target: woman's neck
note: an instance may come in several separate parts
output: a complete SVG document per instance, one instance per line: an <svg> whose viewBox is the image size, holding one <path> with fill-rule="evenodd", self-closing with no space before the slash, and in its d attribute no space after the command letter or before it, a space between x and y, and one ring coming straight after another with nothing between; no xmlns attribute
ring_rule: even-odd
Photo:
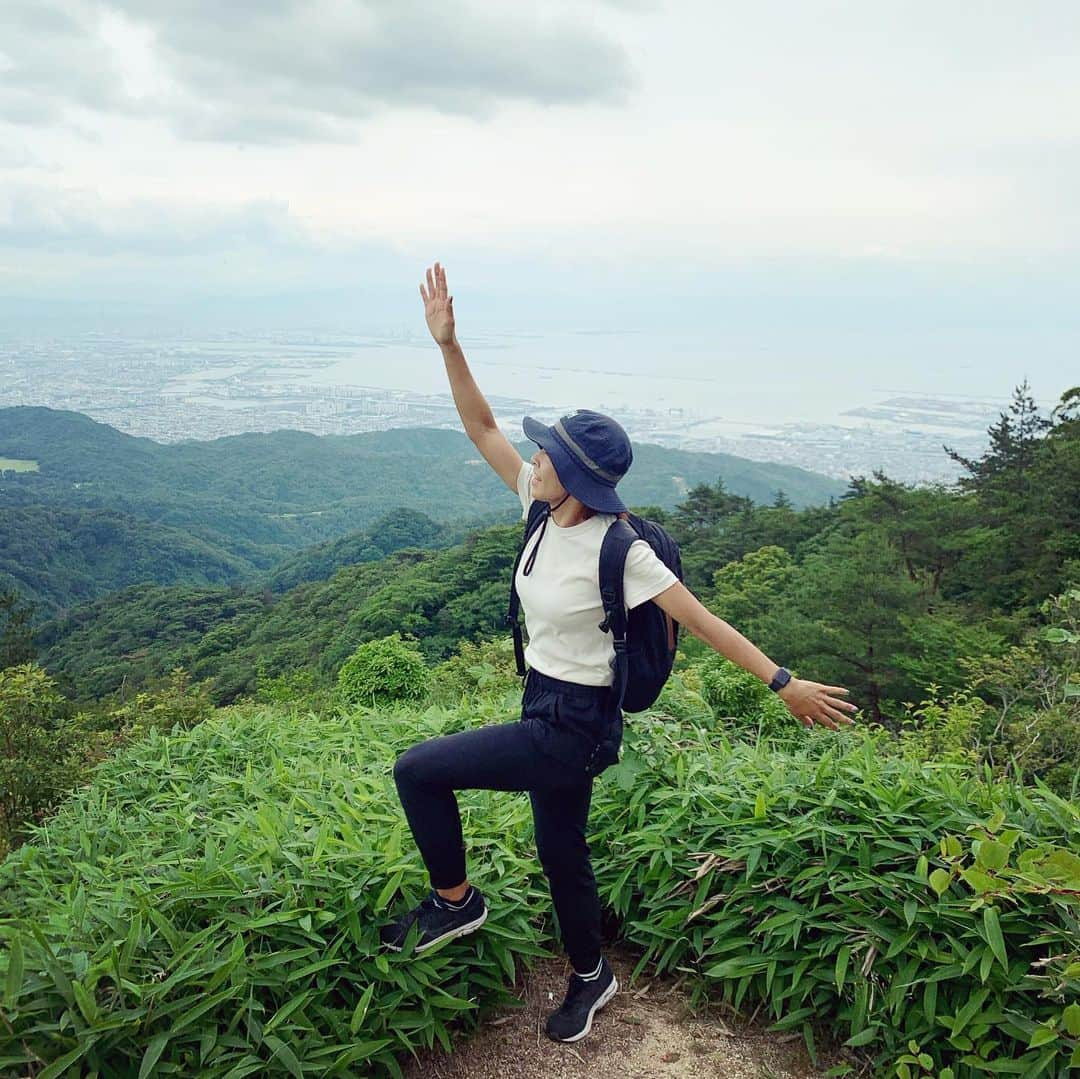
<svg viewBox="0 0 1080 1079"><path fill-rule="evenodd" d="M579 524L592 517L595 511L588 507L572 496L569 496L551 512L551 518L558 527L570 527Z"/></svg>

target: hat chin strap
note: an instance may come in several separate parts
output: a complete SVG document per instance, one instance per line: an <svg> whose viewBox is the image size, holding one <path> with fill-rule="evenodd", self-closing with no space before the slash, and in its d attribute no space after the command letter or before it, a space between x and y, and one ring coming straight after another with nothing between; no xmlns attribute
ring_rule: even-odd
<svg viewBox="0 0 1080 1079"><path fill-rule="evenodd" d="M554 505L549 505L549 509L547 515L549 517L553 516L554 512L564 504L572 496L569 492ZM578 500L586 512L586 516L582 520L587 520L597 512L591 507L585 505Z"/></svg>

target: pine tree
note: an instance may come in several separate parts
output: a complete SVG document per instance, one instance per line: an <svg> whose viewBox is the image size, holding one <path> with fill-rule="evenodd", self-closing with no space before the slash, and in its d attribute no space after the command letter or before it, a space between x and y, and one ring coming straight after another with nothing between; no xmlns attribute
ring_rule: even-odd
<svg viewBox="0 0 1080 1079"><path fill-rule="evenodd" d="M1051 424L1041 413L1031 394L1026 378L1014 391L1008 410L999 414L998 421L988 428L989 448L981 458L969 459L947 446L943 447L950 458L960 464L967 474L959 479L960 489L974 491L990 505L996 506L1025 499L1030 492L1031 475L1039 443Z"/></svg>

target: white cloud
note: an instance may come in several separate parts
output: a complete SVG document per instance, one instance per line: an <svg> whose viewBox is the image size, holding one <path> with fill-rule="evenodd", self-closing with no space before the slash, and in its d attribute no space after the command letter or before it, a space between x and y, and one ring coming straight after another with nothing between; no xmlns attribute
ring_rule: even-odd
<svg viewBox="0 0 1080 1079"><path fill-rule="evenodd" d="M103 261L153 251L235 250L238 278L245 264L261 275L286 246L301 252L331 280L340 268L328 252L373 248L418 261L456 253L490 266L543 258L546 274L571 265L616 279L630 266L707 268L789 260L869 259L906 264L964 265L1077 254L1080 242L1080 12L1056 0L1025 6L945 5L919 0L732 3L616 0L600 5L449 0L442 5L348 0L214 4L201 0L7 0L0 64L0 146L0 204L11 207L0 246L0 268L37 247L68 277L65 250Z"/></svg>
<svg viewBox="0 0 1080 1079"><path fill-rule="evenodd" d="M510 3L481 5L462 0L433 4L404 0L389 4L373 0L279 0L273 4L115 0L111 6L86 0L13 0L16 5L7 15L9 68L0 84L0 114L17 123L56 119L75 109L135 115L164 123L185 138L266 143L349 138L360 121L391 108L414 107L483 118L508 101L562 106L623 99L633 78L619 45L582 19Z"/></svg>

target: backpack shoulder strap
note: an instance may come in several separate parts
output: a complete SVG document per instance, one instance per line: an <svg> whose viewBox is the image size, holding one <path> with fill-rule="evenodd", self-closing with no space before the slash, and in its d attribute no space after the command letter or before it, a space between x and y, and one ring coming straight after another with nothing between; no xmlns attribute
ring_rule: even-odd
<svg viewBox="0 0 1080 1079"><path fill-rule="evenodd" d="M620 518L614 521L605 534L601 548L599 563L599 577L600 591L605 617L599 628L603 631L612 633L615 653L614 684L616 695L616 710L621 707L625 693L628 676L627 637L627 616L624 591L624 579L625 563L630 546L641 537L627 520Z"/></svg>
<svg viewBox="0 0 1080 1079"><path fill-rule="evenodd" d="M517 572L522 556L530 538L550 512L550 503L534 500L530 504L522 542L512 569L509 606L506 622L512 631L517 671L519 676L524 677L526 673L524 659L524 651L521 627L519 622L520 600L516 587Z"/></svg>

